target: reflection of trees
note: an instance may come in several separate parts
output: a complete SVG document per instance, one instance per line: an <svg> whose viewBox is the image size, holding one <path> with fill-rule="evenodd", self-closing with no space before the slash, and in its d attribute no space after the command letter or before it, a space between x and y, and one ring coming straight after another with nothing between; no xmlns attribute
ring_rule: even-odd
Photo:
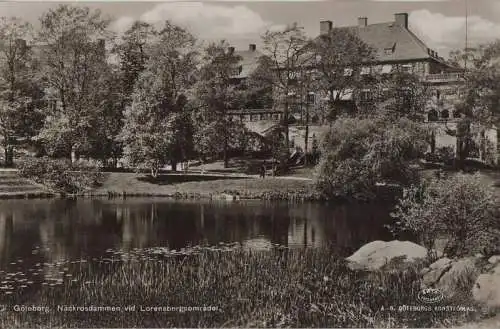
<svg viewBox="0 0 500 329"><path fill-rule="evenodd" d="M364 243L380 238L383 234L383 225L389 217L387 207L383 206L366 204L362 205L353 204L345 205L329 205L311 203L307 204L294 205L289 208L288 214L290 219L289 242L291 245L302 246L324 246L331 243L341 249L347 249L356 248Z"/></svg>
<svg viewBox="0 0 500 329"><path fill-rule="evenodd" d="M84 200L21 200L11 205L0 206L0 264L5 264L12 257L30 258L35 262L55 262L67 259L77 259L83 256L100 257L109 248L126 250L159 246L168 246L173 249L202 244L214 245L222 241L232 242L259 241L292 246L324 246L331 243L340 248L356 248L369 241L381 238L383 222L389 218L386 206L354 205L295 204L264 202L219 203L201 202L177 202L149 200ZM41 244L42 255L32 255L33 246Z"/></svg>
<svg viewBox="0 0 500 329"><path fill-rule="evenodd" d="M12 242L13 230L13 218L12 214L0 210L0 266L4 267L9 261L9 255Z"/></svg>

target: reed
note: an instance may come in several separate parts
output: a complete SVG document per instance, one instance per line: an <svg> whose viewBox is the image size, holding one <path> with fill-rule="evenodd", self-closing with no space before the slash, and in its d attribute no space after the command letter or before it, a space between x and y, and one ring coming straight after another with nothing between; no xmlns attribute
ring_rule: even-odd
<svg viewBox="0 0 500 329"><path fill-rule="evenodd" d="M51 281L28 299L21 292L1 296L2 304L27 303L48 306L53 310L49 313L6 312L0 320L0 328L37 327L151 327L388 327L436 327L470 320L474 314L434 312L388 312L391 305L416 305L420 284L419 268L410 268L400 271L369 273L355 272L348 269L343 259L330 250L296 250L277 248L270 251L252 251L239 248L214 247L206 249L196 248L176 252L161 248L128 252L114 251L107 257L87 262L83 261L56 265L65 267L70 277ZM120 306L136 305L136 311L106 312L56 312L57 305ZM152 306L216 307L218 311L148 312L139 310Z"/></svg>

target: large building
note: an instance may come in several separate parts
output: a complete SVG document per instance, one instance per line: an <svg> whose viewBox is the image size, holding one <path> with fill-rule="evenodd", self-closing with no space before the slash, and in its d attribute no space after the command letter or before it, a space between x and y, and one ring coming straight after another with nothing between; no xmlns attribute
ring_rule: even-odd
<svg viewBox="0 0 500 329"><path fill-rule="evenodd" d="M423 82L434 90L435 104L441 104L444 99L456 96L458 92L458 88L463 82L459 69L448 64L437 52L430 48L409 29L408 13L396 13L392 22L369 24L367 17L359 17L356 26L338 27L340 29L347 29L352 33L358 36L361 40L374 49L375 55L375 62L362 69L360 73L368 75L373 72L390 77L392 73L399 72L413 74L421 78ZM428 117L433 121L437 118L448 118L452 116L454 109L434 106L431 102L426 110L432 113ZM331 21L320 21L320 35L329 33L336 28ZM359 101L367 97L371 90L362 90L355 101ZM357 95L350 95L351 98Z"/></svg>
<svg viewBox="0 0 500 329"><path fill-rule="evenodd" d="M425 107L425 120L435 131L435 140L432 148L432 152L440 148L449 148L457 153L457 139L450 132L457 130L457 121L461 116L460 112L454 107L460 96L461 88L464 84L463 70L447 63L437 52L430 48L409 29L408 13L396 13L392 22L369 24L367 17L359 17L356 26L342 27L348 29L376 51L376 62L364 69L366 73L375 70L380 74L389 75L395 72L411 73L417 76L431 92L431 96ZM478 134L476 140L477 148L476 157L489 162L498 163L498 154L492 150L498 150L498 138L497 127L476 127ZM320 34L330 33L334 29L332 21L320 21ZM490 150L489 160L487 159L486 148ZM364 94L371 91L365 89ZM363 91L359 96L363 98ZM354 103L359 100L353 99ZM491 152L495 153L492 158Z"/></svg>
<svg viewBox="0 0 500 329"><path fill-rule="evenodd" d="M431 92L431 96L425 107L425 121L436 130L435 141L432 151L441 148L452 148L456 153L457 139L448 133L456 129L456 122L461 116L454 106L459 98L461 89L465 82L462 69L452 66L434 50L427 46L409 27L408 13L395 13L393 21L389 22L370 24L367 17L359 17L356 25L344 27L334 27L333 21L321 21L319 25L319 36L332 32L336 29L347 29L375 50L375 61L368 64L362 69L360 74L370 74L374 72L387 77L396 72L415 74ZM312 91L306 92L304 96L297 93L290 98L290 111L293 116L300 121L303 117L304 108L308 106L310 113L322 113L321 106L325 105L325 95L316 94ZM275 104L273 110L267 109L249 109L233 114L246 122L266 121L271 118L275 120L283 118L279 111L281 104ZM238 53L244 58L240 67L241 79L246 79L251 71L257 67L257 59L261 54L256 55L255 46L250 45L249 50ZM372 91L364 88L356 93L351 93L344 98L347 103L358 104L364 99L369 99ZM487 139L495 150L498 144L497 127L488 127L484 135L477 138L479 145L481 139ZM302 146L304 137L299 133L290 137L295 140L295 145ZM479 151L479 157L484 159L484 152ZM249 124L258 126L255 122Z"/></svg>

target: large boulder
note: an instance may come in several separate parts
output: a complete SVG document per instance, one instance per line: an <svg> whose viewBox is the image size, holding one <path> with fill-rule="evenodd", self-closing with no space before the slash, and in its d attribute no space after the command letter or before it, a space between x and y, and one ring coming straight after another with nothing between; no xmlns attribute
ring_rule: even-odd
<svg viewBox="0 0 500 329"><path fill-rule="evenodd" d="M363 246L346 259L350 268L354 270L365 270L374 271L382 269L389 264L396 264L407 265L413 263L418 260L425 259L429 251L424 247L408 241L393 240L388 242L384 241L373 241Z"/></svg>
<svg viewBox="0 0 500 329"><path fill-rule="evenodd" d="M472 292L474 300L488 307L495 308L500 308L500 263L497 263L495 267L490 271L486 273L479 275L472 289Z"/></svg>
<svg viewBox="0 0 500 329"><path fill-rule="evenodd" d="M424 287L432 287L440 280L444 273L450 269L452 265L452 260L446 257L438 260L430 265L428 268L424 269L423 274L422 282Z"/></svg>
<svg viewBox="0 0 500 329"><path fill-rule="evenodd" d="M460 259L452 263L446 271L440 276L439 281L435 282L431 287L438 289L446 298L461 297L466 299L470 292L470 288L474 283L480 272L477 265L477 259L471 257L469 258Z"/></svg>
<svg viewBox="0 0 500 329"><path fill-rule="evenodd" d="M500 263L500 255L493 255L495 256L491 256L488 260L489 263L491 264L495 264Z"/></svg>

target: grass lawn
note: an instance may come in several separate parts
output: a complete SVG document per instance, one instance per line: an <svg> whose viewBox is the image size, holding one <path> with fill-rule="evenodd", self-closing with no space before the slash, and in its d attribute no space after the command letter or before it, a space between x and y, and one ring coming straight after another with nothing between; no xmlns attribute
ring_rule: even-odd
<svg viewBox="0 0 500 329"><path fill-rule="evenodd" d="M311 188L312 182L307 180L277 178L267 177L265 179L257 178L237 178L228 176L224 177L207 174L203 175L190 174L186 175L170 174L160 175L156 180L146 175L131 173L107 173L103 185L92 192L93 195L123 194L124 192L128 195L161 196L174 196L177 194L182 194L195 195L199 197L209 197L212 195L225 192L238 192L242 197L257 198L263 194L278 192L283 193L293 193L298 191L302 192L307 191Z"/></svg>

